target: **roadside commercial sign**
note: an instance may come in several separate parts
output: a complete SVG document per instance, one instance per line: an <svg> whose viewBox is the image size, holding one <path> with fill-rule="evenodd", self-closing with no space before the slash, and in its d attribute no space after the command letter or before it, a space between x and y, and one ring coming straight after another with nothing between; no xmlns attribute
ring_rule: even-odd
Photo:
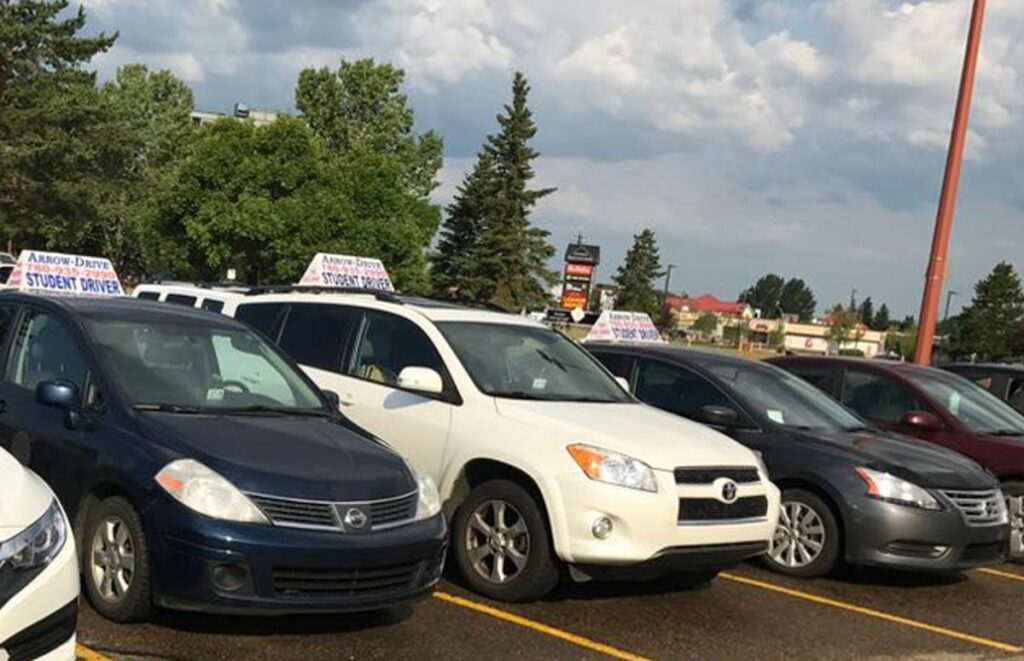
<svg viewBox="0 0 1024 661"><path fill-rule="evenodd" d="M567 263L565 269L565 276L572 276L581 277L588 280L593 276L594 266L590 264Z"/></svg>
<svg viewBox="0 0 1024 661"><path fill-rule="evenodd" d="M27 292L79 296L124 296L124 290L110 260L102 258L32 250L23 250L19 255L17 262L7 282L7 288Z"/></svg>
<svg viewBox="0 0 1024 661"><path fill-rule="evenodd" d="M380 259L354 256L318 253L314 257L300 281L300 285L381 290L382 291L395 291L387 271Z"/></svg>
<svg viewBox="0 0 1024 661"><path fill-rule="evenodd" d="M600 261L600 247L595 245L589 245L578 243L573 243L568 246L565 254L564 262L575 264L584 264L594 266L598 265Z"/></svg>
<svg viewBox="0 0 1024 661"><path fill-rule="evenodd" d="M567 290L563 292L561 300L561 306L568 310L572 310L578 308L585 311L588 303L588 296L586 292L576 292Z"/></svg>
<svg viewBox="0 0 1024 661"><path fill-rule="evenodd" d="M649 316L644 313L609 310L602 313L584 340L586 342L619 342L642 343L665 343Z"/></svg>

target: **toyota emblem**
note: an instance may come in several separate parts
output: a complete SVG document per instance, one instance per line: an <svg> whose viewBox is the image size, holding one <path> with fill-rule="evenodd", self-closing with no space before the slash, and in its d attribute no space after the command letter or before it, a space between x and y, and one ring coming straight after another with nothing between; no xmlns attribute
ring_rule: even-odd
<svg viewBox="0 0 1024 661"><path fill-rule="evenodd" d="M365 527L368 522L368 516L359 508L352 507L347 510L343 518L343 522L346 528L350 528L355 530L359 530Z"/></svg>
<svg viewBox="0 0 1024 661"><path fill-rule="evenodd" d="M718 492L717 496L720 501L727 504L731 504L737 501L738 493L738 488L736 483L732 480L728 478L720 478L715 481L714 486Z"/></svg>

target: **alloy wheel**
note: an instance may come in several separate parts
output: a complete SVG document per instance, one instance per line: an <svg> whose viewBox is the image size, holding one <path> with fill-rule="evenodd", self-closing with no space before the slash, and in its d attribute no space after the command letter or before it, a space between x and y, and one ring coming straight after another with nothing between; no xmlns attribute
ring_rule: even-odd
<svg viewBox="0 0 1024 661"><path fill-rule="evenodd" d="M805 567L813 563L821 554L826 544L826 529L820 516L814 509L803 503L795 501L782 503L779 522L769 550L769 557L778 565L793 569Z"/></svg>
<svg viewBox="0 0 1024 661"><path fill-rule="evenodd" d="M487 581L498 584L505 584L517 578L525 568L529 558L531 541L528 527L521 513L511 504L502 500L490 500L484 502L475 509L469 519L464 542L468 558L475 572Z"/></svg>
<svg viewBox="0 0 1024 661"><path fill-rule="evenodd" d="M125 522L117 516L111 515L104 518L95 529L91 545L90 567L93 583L100 597L106 601L116 603L124 599L131 586L135 573L135 542Z"/></svg>

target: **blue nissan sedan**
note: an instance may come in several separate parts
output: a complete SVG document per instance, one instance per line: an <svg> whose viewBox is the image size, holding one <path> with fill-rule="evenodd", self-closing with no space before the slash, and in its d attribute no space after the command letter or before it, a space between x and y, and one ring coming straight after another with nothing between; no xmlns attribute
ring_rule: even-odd
<svg viewBox="0 0 1024 661"><path fill-rule="evenodd" d="M114 621L145 620L153 606L211 612L271 614L376 610L426 597L441 575L447 529L434 483L417 474L392 450L340 416L331 400L274 347L238 322L207 312L128 299L62 298L0 292L0 444L49 482L69 515L81 554L83 584L94 609Z"/></svg>

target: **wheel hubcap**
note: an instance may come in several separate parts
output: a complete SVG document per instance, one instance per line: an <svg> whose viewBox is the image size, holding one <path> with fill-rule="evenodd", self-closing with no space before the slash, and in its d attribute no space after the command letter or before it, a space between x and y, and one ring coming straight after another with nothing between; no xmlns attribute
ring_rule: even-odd
<svg viewBox="0 0 1024 661"><path fill-rule="evenodd" d="M530 554L530 537L528 528L522 514L510 503L498 500L483 502L471 515L464 542L467 555L475 572L484 579L497 584L507 583L518 577L525 567Z"/></svg>
<svg viewBox="0 0 1024 661"><path fill-rule="evenodd" d="M1010 550L1012 555L1018 559L1024 557L1024 495L1014 495L1007 498L1007 502L1009 513L1011 527Z"/></svg>
<svg viewBox="0 0 1024 661"><path fill-rule="evenodd" d="M135 548L134 541L125 523L117 516L107 516L99 525L94 533L91 545L91 557L90 568L93 583L101 597L106 601L114 603L121 601L130 588L134 577L135 563Z"/></svg>
<svg viewBox="0 0 1024 661"><path fill-rule="evenodd" d="M769 550L769 556L776 564L789 568L802 568L814 562L823 551L826 540L826 532L822 519L815 510L801 502L783 502L780 514L780 519Z"/></svg>

